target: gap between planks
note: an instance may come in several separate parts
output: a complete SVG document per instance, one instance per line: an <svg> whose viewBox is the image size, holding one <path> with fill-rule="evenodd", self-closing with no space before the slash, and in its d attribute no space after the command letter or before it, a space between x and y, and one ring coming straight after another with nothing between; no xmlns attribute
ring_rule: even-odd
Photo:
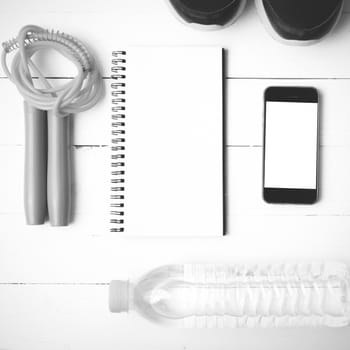
<svg viewBox="0 0 350 350"><path fill-rule="evenodd" d="M51 282L53 283L47 282L0 282L0 287L3 286L107 286L110 284L107 282L76 282L78 283L72 282Z"/></svg>
<svg viewBox="0 0 350 350"><path fill-rule="evenodd" d="M312 80L350 80L350 77L253 77L249 76L245 77L246 76L240 77L233 77L229 76L224 78L226 79L224 80L303 80L307 81ZM74 77L52 76L47 76L46 79L57 80L67 80L74 79ZM109 80L113 81L116 80L110 77L103 76L102 79L105 80ZM8 79L8 77L0 76L0 79ZM38 79L37 77L33 77L33 79Z"/></svg>
<svg viewBox="0 0 350 350"><path fill-rule="evenodd" d="M98 148L108 148L112 146L105 144L95 144L97 145L91 144L73 144L72 147L76 149L91 148L97 149ZM254 144L248 145L240 144L238 145L225 145L225 148L263 148L263 144ZM349 148L350 146L346 145L321 145L318 147L323 148L337 148L335 147L342 148ZM24 147L24 144L13 144L15 145L7 144L0 144L0 147Z"/></svg>

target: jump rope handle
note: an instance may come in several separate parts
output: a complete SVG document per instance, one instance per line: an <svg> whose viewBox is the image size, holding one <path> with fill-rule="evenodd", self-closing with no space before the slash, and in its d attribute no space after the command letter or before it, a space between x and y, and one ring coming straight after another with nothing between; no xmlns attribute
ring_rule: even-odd
<svg viewBox="0 0 350 350"><path fill-rule="evenodd" d="M47 157L47 118L46 111L39 110L25 102L24 103L25 125L25 166L24 201L26 221L28 225L39 225L44 223L47 216Z"/></svg>
<svg viewBox="0 0 350 350"><path fill-rule="evenodd" d="M71 167L70 144L70 130L69 126L70 120L69 116L64 117L55 115L53 111L47 111L48 129L48 149L47 188L47 198L49 218L52 226L67 226L70 220L71 194Z"/></svg>
<svg viewBox="0 0 350 350"><path fill-rule="evenodd" d="M48 213L50 222L52 226L64 226L68 225L70 218L71 196L71 177L70 140L69 125L70 121L68 117L57 116L51 111L46 112L33 107L24 101L25 121L25 176L24 197L26 221L30 225L39 225L44 223Z"/></svg>

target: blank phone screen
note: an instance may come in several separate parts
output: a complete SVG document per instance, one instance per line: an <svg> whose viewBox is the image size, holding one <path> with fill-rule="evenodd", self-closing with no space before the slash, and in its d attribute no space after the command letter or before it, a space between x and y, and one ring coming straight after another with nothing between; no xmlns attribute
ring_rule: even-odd
<svg viewBox="0 0 350 350"><path fill-rule="evenodd" d="M311 102L288 102L266 101L265 130L265 159L264 188L311 189L316 189L317 169L317 103Z"/></svg>

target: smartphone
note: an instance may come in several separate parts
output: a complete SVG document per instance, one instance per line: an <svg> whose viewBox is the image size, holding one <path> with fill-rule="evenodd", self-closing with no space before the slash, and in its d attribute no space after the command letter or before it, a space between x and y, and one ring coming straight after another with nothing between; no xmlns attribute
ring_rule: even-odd
<svg viewBox="0 0 350 350"><path fill-rule="evenodd" d="M264 200L269 203L288 203L311 204L316 202L318 194L318 149L319 140L318 94L317 90L312 87L270 87L265 90L264 99L264 138L263 193Z"/></svg>

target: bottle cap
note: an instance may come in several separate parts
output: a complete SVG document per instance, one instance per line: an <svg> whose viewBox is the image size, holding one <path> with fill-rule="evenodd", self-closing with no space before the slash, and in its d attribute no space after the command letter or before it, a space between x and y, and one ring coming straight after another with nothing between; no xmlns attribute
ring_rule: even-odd
<svg viewBox="0 0 350 350"><path fill-rule="evenodd" d="M129 310L129 281L126 281L114 280L110 282L109 289L109 307L110 311L115 313L126 312Z"/></svg>

